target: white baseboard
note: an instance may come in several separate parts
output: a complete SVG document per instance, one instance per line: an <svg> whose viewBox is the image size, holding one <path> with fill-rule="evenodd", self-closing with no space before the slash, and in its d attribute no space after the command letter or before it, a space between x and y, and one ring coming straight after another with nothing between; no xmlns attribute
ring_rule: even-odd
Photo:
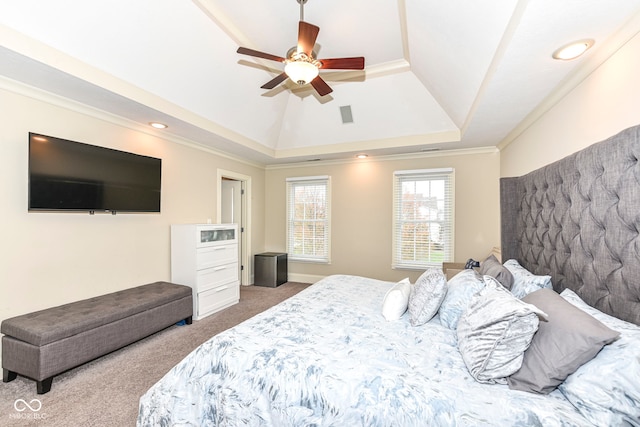
<svg viewBox="0 0 640 427"><path fill-rule="evenodd" d="M315 283L325 277L325 276L314 275L302 274L296 274L288 273L288 281L292 282L307 283L311 283L311 284Z"/></svg>
<svg viewBox="0 0 640 427"><path fill-rule="evenodd" d="M308 283L313 284L320 280L326 276L313 275L303 274L296 274L288 273L287 277L289 282ZM251 284L255 284L254 278L255 277L251 277ZM244 286L249 286L248 284Z"/></svg>

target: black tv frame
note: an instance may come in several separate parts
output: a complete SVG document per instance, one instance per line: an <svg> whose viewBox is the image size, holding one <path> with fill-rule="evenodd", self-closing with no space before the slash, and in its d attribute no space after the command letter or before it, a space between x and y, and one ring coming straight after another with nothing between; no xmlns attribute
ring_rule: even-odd
<svg viewBox="0 0 640 427"><path fill-rule="evenodd" d="M162 163L161 159L40 134L29 131L28 200L28 211L69 212L103 212L115 214L117 212L142 213L160 213L161 205Z"/></svg>

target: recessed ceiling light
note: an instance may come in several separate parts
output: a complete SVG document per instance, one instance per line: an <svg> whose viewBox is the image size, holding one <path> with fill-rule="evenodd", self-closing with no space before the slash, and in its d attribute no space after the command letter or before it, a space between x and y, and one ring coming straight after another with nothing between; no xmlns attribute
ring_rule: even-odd
<svg viewBox="0 0 640 427"><path fill-rule="evenodd" d="M368 157L368 155L366 154L359 154L355 157L359 159L364 159Z"/></svg>
<svg viewBox="0 0 640 427"><path fill-rule="evenodd" d="M157 122L150 122L149 125L155 128L160 129L166 129L168 126L165 124Z"/></svg>
<svg viewBox="0 0 640 427"><path fill-rule="evenodd" d="M587 50L594 44L594 40L590 39L584 39L571 43L560 48L555 51L552 55L554 59L565 60L571 60L576 58L583 54Z"/></svg>

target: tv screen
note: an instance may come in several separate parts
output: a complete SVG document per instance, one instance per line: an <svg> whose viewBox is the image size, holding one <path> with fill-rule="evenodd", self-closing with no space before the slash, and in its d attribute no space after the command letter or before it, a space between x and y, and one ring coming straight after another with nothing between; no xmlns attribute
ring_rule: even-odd
<svg viewBox="0 0 640 427"><path fill-rule="evenodd" d="M144 212L160 212L161 178L161 159L86 144L29 132L29 186L28 207L30 211L50 211L63 210L67 211Z"/></svg>

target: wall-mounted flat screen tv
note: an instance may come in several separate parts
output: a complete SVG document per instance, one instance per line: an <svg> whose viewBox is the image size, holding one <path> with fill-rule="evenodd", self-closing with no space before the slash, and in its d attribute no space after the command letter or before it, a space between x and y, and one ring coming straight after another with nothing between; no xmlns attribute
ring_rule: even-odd
<svg viewBox="0 0 640 427"><path fill-rule="evenodd" d="M126 212L160 212L161 182L161 159L116 150L29 132L29 183L28 206L29 211L51 211Z"/></svg>

